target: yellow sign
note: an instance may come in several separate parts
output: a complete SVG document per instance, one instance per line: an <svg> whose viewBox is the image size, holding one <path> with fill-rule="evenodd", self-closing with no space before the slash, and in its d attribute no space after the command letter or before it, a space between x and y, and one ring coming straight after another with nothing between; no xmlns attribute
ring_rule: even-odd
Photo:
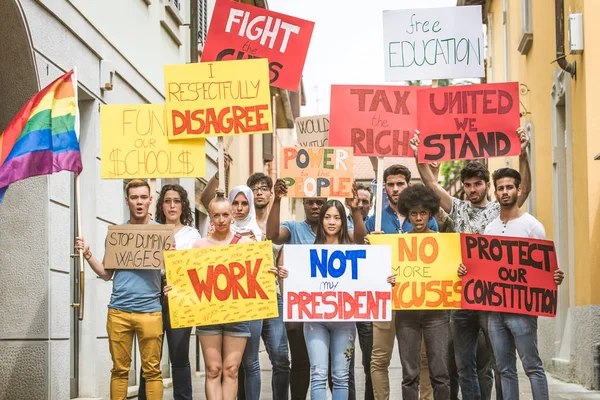
<svg viewBox="0 0 600 400"><path fill-rule="evenodd" d="M274 266L271 241L257 242L177 251L169 251L164 253L167 283L173 286L168 296L171 324L173 328L209 325L278 317L277 297L275 275L267 271Z"/></svg>
<svg viewBox="0 0 600 400"><path fill-rule="evenodd" d="M457 271L462 259L461 250L460 234L454 233L429 234L368 235L371 244L392 245L392 268L396 278L396 284L392 290L392 309L397 310L410 309L414 310L433 309L461 309L462 280L457 276Z"/></svg>
<svg viewBox="0 0 600 400"><path fill-rule="evenodd" d="M268 59L241 60L171 65L165 66L165 87L169 132L170 139L184 139L213 136L232 136L242 134L256 134L272 132L271 98L269 84Z"/></svg>
<svg viewBox="0 0 600 400"><path fill-rule="evenodd" d="M173 142L168 140L166 130L165 105L101 105L101 178L106 179L156 178L171 178L204 177L206 173L205 168L205 139L199 139L182 142Z"/></svg>

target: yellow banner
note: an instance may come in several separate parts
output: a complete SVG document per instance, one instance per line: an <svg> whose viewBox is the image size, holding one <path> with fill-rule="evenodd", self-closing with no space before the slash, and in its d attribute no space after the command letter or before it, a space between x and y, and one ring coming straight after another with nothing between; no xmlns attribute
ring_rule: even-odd
<svg viewBox="0 0 600 400"><path fill-rule="evenodd" d="M167 283L174 287L168 296L171 324L173 328L209 325L278 317L278 312L276 286L274 274L267 271L274 266L271 241L264 242L219 246L177 251L168 251L164 253Z"/></svg>
<svg viewBox="0 0 600 400"><path fill-rule="evenodd" d="M396 278L396 284L392 290L392 309L397 310L410 309L414 310L433 309L460 309L462 288L461 280L456 273L461 261L461 249L460 234L454 233L439 233L437 234L403 234L395 235L381 234L368 236L371 244L392 245L392 268Z"/></svg>
<svg viewBox="0 0 600 400"><path fill-rule="evenodd" d="M204 177L206 173L205 168L205 139L198 139L181 142L173 142L168 140L166 130L165 105L160 104L154 105L101 105L101 178L106 179L156 178L171 178Z"/></svg>
<svg viewBox="0 0 600 400"><path fill-rule="evenodd" d="M185 139L212 136L230 136L242 134L258 134L272 132L271 98L269 84L268 59L241 60L171 65L165 66L165 87L169 132L170 139Z"/></svg>

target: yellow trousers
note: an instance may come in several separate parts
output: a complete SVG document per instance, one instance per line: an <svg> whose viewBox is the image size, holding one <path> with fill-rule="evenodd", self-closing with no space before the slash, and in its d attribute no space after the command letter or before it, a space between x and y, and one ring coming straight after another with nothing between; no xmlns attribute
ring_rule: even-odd
<svg viewBox="0 0 600 400"><path fill-rule="evenodd" d="M111 400L127 400L128 376L131 364L131 357L134 334L137 335L141 359L142 374L146 381L146 396L148 400L163 400L163 384L160 366L163 331L162 320L162 312L143 313L127 312L109 308L107 322L107 329L109 341L109 346L113 364L111 372Z"/></svg>

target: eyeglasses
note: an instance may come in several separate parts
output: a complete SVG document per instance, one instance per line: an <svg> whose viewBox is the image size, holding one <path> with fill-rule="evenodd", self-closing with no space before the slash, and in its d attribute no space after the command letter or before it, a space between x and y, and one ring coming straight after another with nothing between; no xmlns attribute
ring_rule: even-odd
<svg viewBox="0 0 600 400"><path fill-rule="evenodd" d="M261 187L256 187L252 188L252 192L254 193L261 192L268 192L270 191L269 187L265 186L259 186Z"/></svg>

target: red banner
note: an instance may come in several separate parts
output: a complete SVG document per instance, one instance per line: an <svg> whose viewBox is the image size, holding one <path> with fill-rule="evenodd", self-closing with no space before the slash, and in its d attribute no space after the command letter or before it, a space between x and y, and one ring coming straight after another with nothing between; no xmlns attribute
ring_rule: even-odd
<svg viewBox="0 0 600 400"><path fill-rule="evenodd" d="M430 162L520 155L520 141L516 131L520 124L520 110L518 82L445 87L420 90L417 95L418 107L418 124L420 132L419 162Z"/></svg>
<svg viewBox="0 0 600 400"><path fill-rule="evenodd" d="M237 59L262 58L269 58L270 85L293 91L298 91L304 65L314 25L312 22L260 8L228 0L218 0L215 6L202 55L202 62L213 61L224 61Z"/></svg>
<svg viewBox="0 0 600 400"><path fill-rule="evenodd" d="M461 244L462 260L468 272L462 279L463 288L462 309L482 310L554 317L557 309L558 293L553 277L554 272L557 268L557 259L553 241L499 236L461 234Z"/></svg>
<svg viewBox="0 0 600 400"><path fill-rule="evenodd" d="M380 156L411 157L412 153L409 142L413 135L417 125L417 87L405 86L364 86L332 85L331 92L329 144L333 147L353 147L355 156Z"/></svg>

